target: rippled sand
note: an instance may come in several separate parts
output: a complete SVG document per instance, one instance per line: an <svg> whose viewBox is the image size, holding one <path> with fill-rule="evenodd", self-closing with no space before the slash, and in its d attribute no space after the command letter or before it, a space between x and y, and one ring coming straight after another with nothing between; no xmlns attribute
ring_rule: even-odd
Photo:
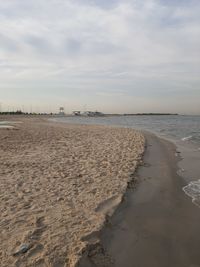
<svg viewBox="0 0 200 267"><path fill-rule="evenodd" d="M16 125L14 129L0 129L0 212L1 216L0 227L0 257L1 267L49 266L54 267L74 266L82 254L89 240L87 237L92 233L101 229L106 217L119 202L136 167L141 158L144 148L144 138L139 132L129 129L124 129L99 126L88 126L70 125L50 122L46 120L30 118L19 120L24 122ZM22 244L27 244L29 249L26 253L13 256Z"/></svg>

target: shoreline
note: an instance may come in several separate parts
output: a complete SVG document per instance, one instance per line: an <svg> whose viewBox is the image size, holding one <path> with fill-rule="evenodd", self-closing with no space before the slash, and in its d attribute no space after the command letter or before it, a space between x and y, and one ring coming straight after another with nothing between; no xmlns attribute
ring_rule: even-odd
<svg viewBox="0 0 200 267"><path fill-rule="evenodd" d="M53 119L51 117L50 121L70 124L73 123L80 125L92 125L96 126L100 125L112 127L117 128L126 128L135 130L140 132L152 134L159 138L167 141L174 144L176 147L176 152L177 156L181 156L177 164L178 166L178 171L179 175L183 178L187 184L186 183L184 187L187 189L182 188L184 193L189 197L194 205L198 205L200 208L200 198L196 196L196 192L192 189L197 185L200 189L199 171L200 151L200 147L197 146L197 144L187 142L190 140L191 136L179 139L178 137L174 138L168 135L164 135L157 131L150 129L141 128L135 127L129 126L131 125L126 126L122 124L106 124L90 122L90 123L83 121L64 121L60 117Z"/></svg>
<svg viewBox="0 0 200 267"><path fill-rule="evenodd" d="M100 243L98 250L94 246L89 252L89 256L85 254L78 266L83 267L98 267L102 266L111 267L145 267L149 266L160 267L170 266L177 267L199 266L200 262L199 249L200 240L199 229L199 223L200 217L199 208L192 203L190 198L183 192L182 187L187 183L182 177L178 175L178 164L181 160L180 155L176 156L177 147L173 143L145 131L146 149L143 159L143 165L138 168L135 174L139 183L134 190L128 188L124 196L124 200L120 203L115 212L99 234ZM104 265L99 264L104 261Z"/></svg>

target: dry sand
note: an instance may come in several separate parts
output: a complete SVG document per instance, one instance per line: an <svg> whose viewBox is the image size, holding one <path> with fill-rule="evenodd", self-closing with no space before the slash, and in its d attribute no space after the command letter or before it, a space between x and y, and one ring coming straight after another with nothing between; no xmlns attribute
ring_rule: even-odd
<svg viewBox="0 0 200 267"><path fill-rule="evenodd" d="M88 126L70 125L50 122L44 119L24 118L19 118L23 123L14 125L15 129L0 129L0 241L0 267L24 267L29 266L48 267L46 266L57 267L75 266L78 260L90 242L99 242L91 238L91 233L99 231L104 223L109 213L121 200L133 173L143 153L144 147L144 137L138 132L133 130L98 126ZM22 244L27 244L29 249L26 253L13 256Z"/></svg>

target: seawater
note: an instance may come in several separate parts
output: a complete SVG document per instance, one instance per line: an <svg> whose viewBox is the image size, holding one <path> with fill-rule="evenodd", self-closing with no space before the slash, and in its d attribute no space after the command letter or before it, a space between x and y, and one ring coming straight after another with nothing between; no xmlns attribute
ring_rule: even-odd
<svg viewBox="0 0 200 267"><path fill-rule="evenodd" d="M79 116L65 117L57 117L50 120L67 123L88 124L113 125L111 126L134 128L134 129L151 131L161 137L168 139L172 141L176 144L177 148L181 153L182 160L179 164L179 173L184 179L186 184L183 188L183 191L190 197L191 197L194 204L198 204L200 207L200 116L169 115L140 115L134 116L116 116L94 117L83 117Z"/></svg>

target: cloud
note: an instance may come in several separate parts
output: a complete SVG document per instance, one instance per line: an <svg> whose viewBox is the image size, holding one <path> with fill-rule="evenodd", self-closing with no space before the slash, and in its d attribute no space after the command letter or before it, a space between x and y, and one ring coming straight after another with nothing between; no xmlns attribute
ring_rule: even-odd
<svg viewBox="0 0 200 267"><path fill-rule="evenodd" d="M148 106L148 101L149 97L157 99L164 103L163 94L173 98L183 91L185 96L191 92L198 92L200 84L199 76L200 62L200 3L196 0L187 1L157 0L131 0L117 1L79 0L75 1L69 0L33 0L8 0L0 2L0 77L1 81L0 92L3 99L5 94L4 87L11 91L26 87L31 95L35 95L33 85L38 88L55 88L47 98L59 92L58 88L65 88L66 100L71 98L70 88L77 88L82 91L87 90L93 91L94 103L96 95L112 95L114 90L126 93L126 97L133 96L142 96L144 108ZM191 93L195 99L197 93ZM124 105L125 110L128 105Z"/></svg>
<svg viewBox="0 0 200 267"><path fill-rule="evenodd" d="M18 50L18 46L17 43L8 36L5 35L0 33L0 42L1 44L0 49L4 51L4 50L10 53L15 52L19 51Z"/></svg>
<svg viewBox="0 0 200 267"><path fill-rule="evenodd" d="M110 1L104 0L80 0L77 2L81 5L85 5L94 6L104 9L111 9L116 7L120 2L119 0L108 0Z"/></svg>

